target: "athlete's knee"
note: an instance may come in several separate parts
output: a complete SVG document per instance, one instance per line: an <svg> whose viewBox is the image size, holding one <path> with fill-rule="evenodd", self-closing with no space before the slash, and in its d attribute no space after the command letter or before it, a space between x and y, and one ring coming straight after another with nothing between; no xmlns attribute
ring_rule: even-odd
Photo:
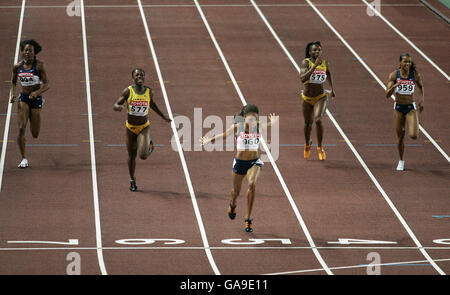
<svg viewBox="0 0 450 295"><path fill-rule="evenodd" d="M148 158L149 154L150 153L140 153L139 156L140 159L145 160Z"/></svg>
<svg viewBox="0 0 450 295"><path fill-rule="evenodd" d="M252 192L254 192L256 189L256 183L254 181L250 181L248 184L248 190Z"/></svg>
<svg viewBox="0 0 450 295"><path fill-rule="evenodd" d="M34 138L38 138L39 134L39 131L33 131L31 132L32 134L33 139Z"/></svg>
<svg viewBox="0 0 450 295"><path fill-rule="evenodd" d="M317 125L321 125L322 123L322 117L316 117L315 119L314 117L314 121Z"/></svg>
<svg viewBox="0 0 450 295"><path fill-rule="evenodd" d="M414 134L410 134L410 138L414 140L416 140L418 138L418 134L416 133L412 133Z"/></svg>
<svg viewBox="0 0 450 295"><path fill-rule="evenodd" d="M309 128L307 129L312 128L313 122L311 121L305 121L305 128Z"/></svg>
<svg viewBox="0 0 450 295"><path fill-rule="evenodd" d="M24 125L19 125L19 136L21 136L21 137L25 135L26 130L26 126Z"/></svg>

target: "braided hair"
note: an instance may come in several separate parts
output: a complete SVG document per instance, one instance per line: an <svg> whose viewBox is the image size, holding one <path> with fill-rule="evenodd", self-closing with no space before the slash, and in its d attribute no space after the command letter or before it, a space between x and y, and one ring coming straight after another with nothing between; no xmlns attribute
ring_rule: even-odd
<svg viewBox="0 0 450 295"><path fill-rule="evenodd" d="M313 45L317 45L321 47L323 46L321 45L320 41L315 41L313 42L309 42L306 47L305 52L305 58L309 58L311 57L310 54L310 49Z"/></svg>

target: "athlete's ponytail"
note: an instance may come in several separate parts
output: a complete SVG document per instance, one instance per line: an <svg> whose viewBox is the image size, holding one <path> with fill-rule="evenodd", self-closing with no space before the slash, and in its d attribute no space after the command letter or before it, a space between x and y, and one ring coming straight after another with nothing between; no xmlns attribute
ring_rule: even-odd
<svg viewBox="0 0 450 295"><path fill-rule="evenodd" d="M411 56L407 53L402 53L399 58L400 63L401 62L404 56L405 57L410 57L411 59L411 64L410 71L414 73L416 72L416 66L414 62L412 60ZM399 67L400 69L400 66Z"/></svg>
<svg viewBox="0 0 450 295"><path fill-rule="evenodd" d="M313 45L317 45L321 47L322 47L320 41L316 41L312 42L309 42L306 47L305 52L305 58L309 58L311 57L310 54L310 49Z"/></svg>

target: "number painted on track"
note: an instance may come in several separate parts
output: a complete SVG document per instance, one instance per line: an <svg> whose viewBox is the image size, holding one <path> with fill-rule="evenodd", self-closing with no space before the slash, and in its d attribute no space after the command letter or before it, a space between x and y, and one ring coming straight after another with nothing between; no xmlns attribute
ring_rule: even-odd
<svg viewBox="0 0 450 295"><path fill-rule="evenodd" d="M64 242L46 241L8 241L7 243L26 244L50 244L69 245L77 245L79 244L79 240L77 239L69 239L68 242Z"/></svg>
<svg viewBox="0 0 450 295"><path fill-rule="evenodd" d="M129 245L145 245L152 244L156 242L164 242L165 245L169 245L182 244L186 242L184 240L176 239L169 239L147 238L143 238L141 239L125 239L117 240L114 242L118 244Z"/></svg>
<svg viewBox="0 0 450 295"><path fill-rule="evenodd" d="M439 239L433 240L434 243L439 244L450 245L450 238L445 238L447 239Z"/></svg>
<svg viewBox="0 0 450 295"><path fill-rule="evenodd" d="M266 242L267 241L278 241L282 243L280 244L291 244L291 243L290 239L285 238L261 239L253 238L255 239L249 239L249 242L245 242L241 240L243 239L238 238L240 239L225 239L221 241L223 244L240 245L253 245L262 244Z"/></svg>
<svg viewBox="0 0 450 295"><path fill-rule="evenodd" d="M344 245L355 244L397 244L397 242L389 241L370 240L358 239L343 238L339 238L338 241L332 242L326 242L329 244L340 244Z"/></svg>

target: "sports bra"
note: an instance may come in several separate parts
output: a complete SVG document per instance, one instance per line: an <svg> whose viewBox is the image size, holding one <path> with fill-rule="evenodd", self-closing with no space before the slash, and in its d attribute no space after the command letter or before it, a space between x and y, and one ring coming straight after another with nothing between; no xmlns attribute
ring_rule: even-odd
<svg viewBox="0 0 450 295"><path fill-rule="evenodd" d="M236 144L238 152L239 151L248 150L253 151L257 151L259 148L260 138L261 136L259 132L259 128L257 128L256 132L245 132L245 122L240 122L238 128L236 139Z"/></svg>
<svg viewBox="0 0 450 295"><path fill-rule="evenodd" d="M414 71L410 71L408 78L405 78L401 77L400 71L398 68L396 71L396 83L400 83L400 85L396 87L395 92L396 93L403 95L411 95L414 93L416 81Z"/></svg>
<svg viewBox="0 0 450 295"><path fill-rule="evenodd" d="M310 84L308 83L318 84L322 84L326 81L327 77L326 71L327 71L326 61L324 59L321 64L316 67L310 76L309 80L305 81L304 84ZM308 60L310 67L313 67L314 65L310 58L305 59Z"/></svg>

